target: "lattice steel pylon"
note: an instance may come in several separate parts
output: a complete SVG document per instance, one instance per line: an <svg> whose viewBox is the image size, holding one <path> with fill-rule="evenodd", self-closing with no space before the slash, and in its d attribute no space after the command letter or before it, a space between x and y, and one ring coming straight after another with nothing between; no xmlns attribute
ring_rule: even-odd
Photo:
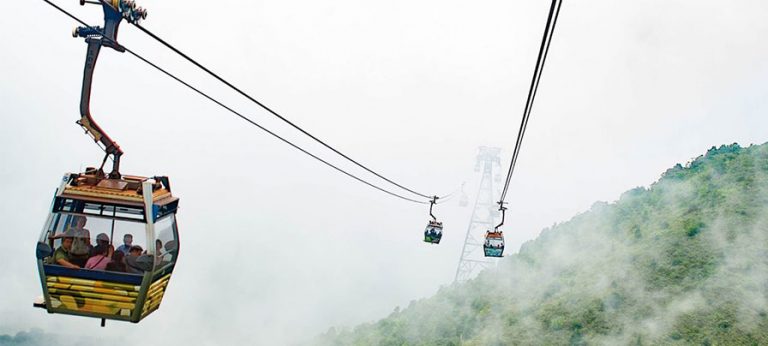
<svg viewBox="0 0 768 346"><path fill-rule="evenodd" d="M471 279L481 270L493 265L496 261L490 260L484 257L483 248L483 237L487 229L491 229L496 225L497 215L497 205L494 201L495 192L494 185L494 168L500 167L500 148L486 147L480 147L476 162L475 171L483 171L471 218L468 226L464 244L455 277L454 282L462 282Z"/></svg>

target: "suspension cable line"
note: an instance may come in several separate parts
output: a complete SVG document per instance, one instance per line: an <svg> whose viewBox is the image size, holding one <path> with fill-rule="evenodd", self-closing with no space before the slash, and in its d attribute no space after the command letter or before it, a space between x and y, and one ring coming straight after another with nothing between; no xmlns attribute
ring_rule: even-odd
<svg viewBox="0 0 768 346"><path fill-rule="evenodd" d="M418 192L394 181L371 169L338 150L278 113L255 98L211 70L146 28L137 23L132 23L137 28L155 40L225 85L234 91L262 108L272 115L294 128L336 154L342 157L368 172L385 181L404 190L420 197L430 199L432 196ZM103 3L105 0L98 0Z"/></svg>
<svg viewBox="0 0 768 346"><path fill-rule="evenodd" d="M322 163L347 176L373 188L390 195L401 199L407 201L420 204L429 204L429 202L412 199L390 191L378 186L342 169L315 155L286 139L262 126L251 119L238 112L209 95L186 82L173 74L162 68L135 52L110 39L105 35L97 27L91 26L72 14L48 0L42 0L62 13L86 27L92 28L101 35L102 39L105 39L124 48L125 51L147 64L169 77L180 83L193 91L235 115L279 140ZM431 195L426 197L432 199Z"/></svg>
<svg viewBox="0 0 768 346"><path fill-rule="evenodd" d="M506 178L505 183L499 202L500 210L506 209L503 205L508 192L511 180L520 151L527 126L543 70L562 3L562 0L552 0L552 4L550 9L541 44L525 107L515 146Z"/></svg>

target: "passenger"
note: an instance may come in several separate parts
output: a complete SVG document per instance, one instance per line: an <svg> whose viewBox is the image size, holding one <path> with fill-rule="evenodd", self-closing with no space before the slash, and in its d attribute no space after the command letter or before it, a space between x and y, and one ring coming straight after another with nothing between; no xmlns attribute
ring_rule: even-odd
<svg viewBox="0 0 768 346"><path fill-rule="evenodd" d="M61 235L62 240L61 245L53 254L53 263L69 268L75 269L79 269L80 267L72 262L70 253L74 238L74 233L69 230Z"/></svg>
<svg viewBox="0 0 768 346"><path fill-rule="evenodd" d="M71 262L83 268L89 257L92 246L90 242L90 231L84 228L88 220L83 216L77 215L73 217L75 225L69 228L74 233L74 237L70 252Z"/></svg>
<svg viewBox="0 0 768 346"><path fill-rule="evenodd" d="M129 249L129 253L128 257L132 256L134 257L138 257L142 254L143 250L144 249L140 246L138 245L134 245Z"/></svg>
<svg viewBox="0 0 768 346"><path fill-rule="evenodd" d="M96 239L97 245L109 245L110 243L109 237L108 235L104 233L101 233L97 235Z"/></svg>
<svg viewBox="0 0 768 346"><path fill-rule="evenodd" d="M133 238L132 234L125 234L123 238L123 240L124 244L118 247L116 251L122 252L124 256L127 256L132 245L132 242Z"/></svg>
<svg viewBox="0 0 768 346"><path fill-rule="evenodd" d="M177 243L175 240L171 240L167 242L166 242L164 246L165 250L165 255L163 256L165 260L170 261L168 262L173 261L176 256L178 248Z"/></svg>
<svg viewBox="0 0 768 346"><path fill-rule="evenodd" d="M124 253L120 251L115 251L112 256L111 261L107 264L106 269L107 271L120 272L127 272L127 270L124 257L125 257Z"/></svg>
<svg viewBox="0 0 768 346"><path fill-rule="evenodd" d="M109 246L111 247L110 243L109 238L105 233L101 233L97 235L96 240L96 246L100 245ZM96 253L95 252L95 247L92 247L89 255L89 259L94 256L98 254Z"/></svg>
<svg viewBox="0 0 768 346"><path fill-rule="evenodd" d="M86 263L85 269L96 270L105 270L110 261L110 257L113 255L114 251L113 246L106 244L98 244L93 250L94 254Z"/></svg>
<svg viewBox="0 0 768 346"><path fill-rule="evenodd" d="M139 265L137 261L140 256L141 256L143 251L142 247L137 245L133 245L129 250L129 255L125 257L126 268L126 272L130 273L139 274L143 274L144 271L140 269Z"/></svg>
<svg viewBox="0 0 768 346"><path fill-rule="evenodd" d="M162 240L158 239L156 241L156 250L155 255L158 256L162 256L163 246Z"/></svg>
<svg viewBox="0 0 768 346"><path fill-rule="evenodd" d="M156 238L155 262L156 266L161 264L163 259L164 254L163 251L163 244L161 240Z"/></svg>

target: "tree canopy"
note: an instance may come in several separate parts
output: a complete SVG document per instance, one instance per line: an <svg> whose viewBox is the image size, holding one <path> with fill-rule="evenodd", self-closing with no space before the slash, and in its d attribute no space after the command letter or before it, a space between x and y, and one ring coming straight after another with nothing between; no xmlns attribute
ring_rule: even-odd
<svg viewBox="0 0 768 346"><path fill-rule="evenodd" d="M660 179L648 188L640 187L627 191L614 203L595 203L591 209L565 222L543 230L537 239L525 243L517 254L504 259L497 268L484 271L473 281L442 288L432 297L416 301L377 322L346 329L333 328L313 341L321 345L556 345L618 344L645 345L728 344L751 345L768 344L768 144L743 147L733 144L715 147L685 165L678 164L663 173Z"/></svg>

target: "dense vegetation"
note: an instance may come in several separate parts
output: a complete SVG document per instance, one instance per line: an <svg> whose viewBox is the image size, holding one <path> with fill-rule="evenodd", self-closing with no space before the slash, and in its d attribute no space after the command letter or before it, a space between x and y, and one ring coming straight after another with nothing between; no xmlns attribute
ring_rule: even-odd
<svg viewBox="0 0 768 346"><path fill-rule="evenodd" d="M518 254L504 259L497 269L485 271L476 279L466 283L443 288L433 297L417 301L377 322L339 331L332 329L314 341L321 345L579 345L596 344L619 345L733 345L768 345L768 144L746 148L735 144L712 149L684 166L679 164L663 173L661 179L649 188L637 188L624 193L616 203L597 203L588 211L566 222L544 230L538 238L523 245Z"/></svg>

